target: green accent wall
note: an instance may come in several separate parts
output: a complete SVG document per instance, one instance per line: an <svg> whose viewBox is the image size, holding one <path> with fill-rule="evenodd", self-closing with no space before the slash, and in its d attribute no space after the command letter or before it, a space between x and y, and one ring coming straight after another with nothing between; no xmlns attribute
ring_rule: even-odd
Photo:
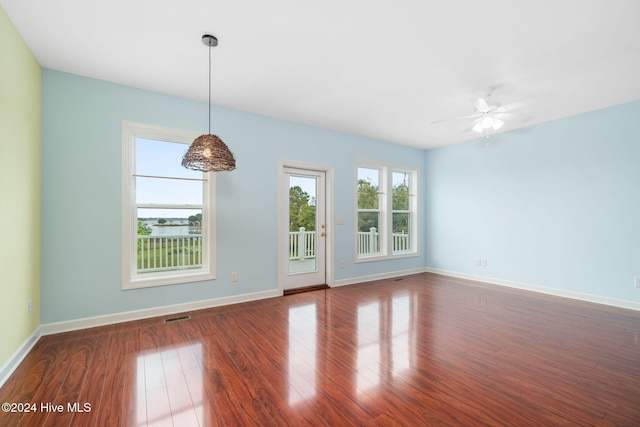
<svg viewBox="0 0 640 427"><path fill-rule="evenodd" d="M0 367L4 365L40 325L40 305L41 257L40 253L41 183L41 67L1 6L0 9L0 223L2 227L2 236L0 240L0 324L4 325L0 330ZM32 301L32 315L28 315L28 301Z"/></svg>

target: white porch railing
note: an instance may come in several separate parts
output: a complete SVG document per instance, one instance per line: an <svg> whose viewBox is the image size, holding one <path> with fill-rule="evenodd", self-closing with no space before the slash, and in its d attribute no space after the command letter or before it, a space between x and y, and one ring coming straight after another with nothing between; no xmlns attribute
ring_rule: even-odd
<svg viewBox="0 0 640 427"><path fill-rule="evenodd" d="M289 260L301 260L315 258L316 254L316 231L306 231L305 227L300 227L299 231L289 231Z"/></svg>
<svg viewBox="0 0 640 427"><path fill-rule="evenodd" d="M138 254L137 263L137 272L142 273L160 271L198 268L202 267L202 235L191 234L187 235L138 236L137 245Z"/></svg>
<svg viewBox="0 0 640 427"><path fill-rule="evenodd" d="M409 234L404 232L404 230L400 233L392 233L392 237L393 241L392 250L395 252L399 252L408 251L411 249L410 245Z"/></svg>
<svg viewBox="0 0 640 427"><path fill-rule="evenodd" d="M316 231L307 231L303 226L297 231L289 231L289 260L302 260L315 258L316 254ZM379 233L375 227L372 227L369 232L358 232L358 254L362 255L371 254L379 253ZM399 233L392 233L392 248L393 252L400 252L411 250L409 234L403 231Z"/></svg>
<svg viewBox="0 0 640 427"><path fill-rule="evenodd" d="M358 254L370 254L379 252L379 234L376 227L372 227L369 232L357 232L358 240Z"/></svg>
<svg viewBox="0 0 640 427"><path fill-rule="evenodd" d="M358 232L358 254L363 255L379 253L380 240L379 233L375 227L371 227L369 232ZM393 252L410 251L410 245L409 234L403 231L400 233L392 233L392 248Z"/></svg>
<svg viewBox="0 0 640 427"><path fill-rule="evenodd" d="M198 234L184 235L138 236L137 245L138 254L137 273L198 268L202 267L202 235ZM289 231L289 260L302 260L316 258L316 231L308 231L303 227L298 231ZM369 232L358 232L358 254L374 254L379 252L379 234L376 228L371 228ZM393 252L410 251L409 233L392 233Z"/></svg>

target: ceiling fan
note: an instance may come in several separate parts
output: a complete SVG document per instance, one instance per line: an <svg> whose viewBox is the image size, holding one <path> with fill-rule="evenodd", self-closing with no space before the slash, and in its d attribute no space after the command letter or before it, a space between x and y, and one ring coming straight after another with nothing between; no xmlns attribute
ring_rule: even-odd
<svg viewBox="0 0 640 427"><path fill-rule="evenodd" d="M499 129L505 124L505 120L517 119L522 121L529 120L531 117L518 114L512 112L515 108L520 108L526 104L526 102L518 102L506 105L503 105L492 98L494 88L490 88L482 96L472 100L473 105L475 109L475 113L470 115L456 118L440 120L430 123L433 124L455 120L473 119L472 126L464 131L472 130L479 133L485 133L488 140L490 130L495 131Z"/></svg>

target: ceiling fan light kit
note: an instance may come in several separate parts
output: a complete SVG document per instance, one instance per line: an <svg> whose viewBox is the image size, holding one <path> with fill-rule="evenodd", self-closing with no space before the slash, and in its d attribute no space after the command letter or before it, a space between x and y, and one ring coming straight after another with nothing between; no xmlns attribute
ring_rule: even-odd
<svg viewBox="0 0 640 427"><path fill-rule="evenodd" d="M504 121L492 115L488 115L476 120L472 129L476 132L481 133L486 130L491 129L495 131L499 129L504 125Z"/></svg>
<svg viewBox="0 0 640 427"><path fill-rule="evenodd" d="M216 135L211 134L211 47L218 46L218 39L214 36L206 34L202 36L202 43L209 47L209 94L208 105L209 129L208 134L197 137L189 147L182 160L182 166L189 169L205 172L233 171L236 167L235 158L225 143Z"/></svg>
<svg viewBox="0 0 640 427"><path fill-rule="evenodd" d="M439 120L431 123L434 124L453 120L468 119L474 119L471 129L478 133L485 133L487 140L489 137L489 132L501 129L505 124L504 119L518 118L527 119L527 117L512 113L513 109L521 106L522 102L509 104L504 106L499 102L492 99L493 92L494 88L489 88L481 97L471 100L475 109L475 113L469 116L460 117L452 119Z"/></svg>

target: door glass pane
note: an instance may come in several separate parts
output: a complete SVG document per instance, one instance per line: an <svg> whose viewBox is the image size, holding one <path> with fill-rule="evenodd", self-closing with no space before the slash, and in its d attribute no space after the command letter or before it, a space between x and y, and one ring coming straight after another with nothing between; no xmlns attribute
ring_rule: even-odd
<svg viewBox="0 0 640 427"><path fill-rule="evenodd" d="M289 176L289 242L288 246L289 256L289 274L317 271L317 261L316 257L317 245L317 231L316 210L317 188L316 177Z"/></svg>

